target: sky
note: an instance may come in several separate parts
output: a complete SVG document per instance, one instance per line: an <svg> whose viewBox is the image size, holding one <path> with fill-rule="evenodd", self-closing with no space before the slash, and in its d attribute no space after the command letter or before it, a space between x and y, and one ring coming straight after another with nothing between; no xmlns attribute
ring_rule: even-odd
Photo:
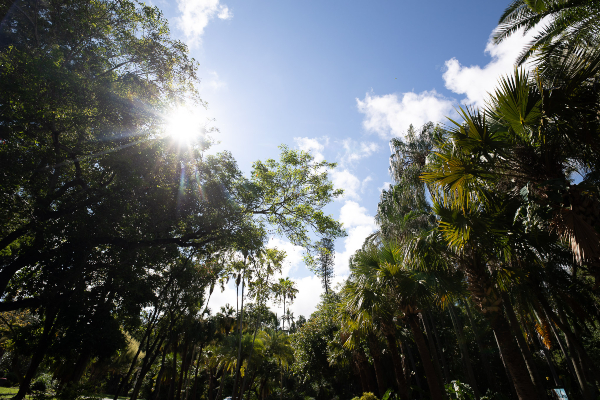
<svg viewBox="0 0 600 400"><path fill-rule="evenodd" d="M492 91L501 75L513 73L515 59L529 38L518 34L496 46L489 40L501 14L511 1L437 0L416 3L400 0L345 1L287 0L155 0L151 3L160 8L169 21L172 36L185 42L199 64L200 94L208 107L195 110L199 123L219 129L211 134L218 143L213 150L232 152L242 170L249 173L253 161L278 157L280 144L312 152L315 159L339 163L330 175L335 186L346 190L344 195L325 210L343 223L348 235L335 241L335 282L342 282L349 274L348 259L377 228L374 219L381 190L391 182L388 172L391 138L402 136L411 123L417 128L428 121L447 123L461 105L483 106L488 92ZM299 292L291 308L295 316L308 316L313 312L322 292L320 280L304 267L301 249L293 246L283 238L273 237L270 244L288 252L283 273L295 281ZM235 287L230 286L223 292L214 291L209 305L216 313L221 305L236 303Z"/></svg>

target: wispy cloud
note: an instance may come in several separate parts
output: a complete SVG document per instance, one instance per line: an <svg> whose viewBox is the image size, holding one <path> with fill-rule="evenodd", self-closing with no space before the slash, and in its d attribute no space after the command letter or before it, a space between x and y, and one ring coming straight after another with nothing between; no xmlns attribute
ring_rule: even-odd
<svg viewBox="0 0 600 400"><path fill-rule="evenodd" d="M207 77L203 79L202 84L205 87L213 91L216 91L222 89L227 88L227 82L226 82L220 78L220 77L216 71L210 71L212 72L208 72Z"/></svg>
<svg viewBox="0 0 600 400"><path fill-rule="evenodd" d="M439 94L434 90L418 93L409 92L401 95L395 94L389 94L380 96L367 93L363 100L356 99L359 112L365 114L363 125L366 131L376 133L383 139L402 136L411 124L418 127L430 121L437 122L444 122L454 109L454 101Z"/></svg>
<svg viewBox="0 0 600 400"><path fill-rule="evenodd" d="M344 147L345 153L341 157L341 164L346 165L353 164L359 160L370 156L375 152L379 151L380 147L378 143L372 142L359 142L349 138L342 141L343 149Z"/></svg>
<svg viewBox="0 0 600 400"><path fill-rule="evenodd" d="M316 138L300 137L295 137L294 141L299 149L308 152L312 154L316 162L324 161L323 151L329 143L329 138L327 137Z"/></svg>
<svg viewBox="0 0 600 400"><path fill-rule="evenodd" d="M178 8L181 14L176 20L176 24L183 32L186 37L189 46L193 47L201 43L201 38L208 23L215 17L224 20L230 19L234 16L226 4L220 4L220 0L177 0Z"/></svg>

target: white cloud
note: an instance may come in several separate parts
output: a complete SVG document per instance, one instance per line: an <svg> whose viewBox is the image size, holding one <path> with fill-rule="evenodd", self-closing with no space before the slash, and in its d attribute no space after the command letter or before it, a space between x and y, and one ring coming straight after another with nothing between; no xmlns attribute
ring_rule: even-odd
<svg viewBox="0 0 600 400"><path fill-rule="evenodd" d="M336 276L341 278L345 277L349 274L348 263L350 258L357 250L361 248L367 236L376 231L376 225L373 217L368 214L368 210L357 203L353 201L347 201L341 209L339 219L343 224L348 234L344 239L344 252L336 251L334 268Z"/></svg>
<svg viewBox="0 0 600 400"><path fill-rule="evenodd" d="M446 70L443 75L446 88L458 94L462 94L466 96L464 102L480 107L484 106L489 92L493 91L500 77L504 75L509 75L513 73L515 66L515 61L527 43L531 41L538 31L537 29L528 32L524 37L521 30L509 37L499 44L495 46L490 36L485 49L485 53L491 55L491 61L483 67L475 65L469 67L461 65L459 61L455 58L445 61Z"/></svg>
<svg viewBox="0 0 600 400"><path fill-rule="evenodd" d="M286 252L286 258L283 263L281 277L286 277L290 276L290 273L298 269L303 263L303 259L304 249L300 246L294 245L288 241L277 237L273 237L269 242L268 247L271 248L277 248L278 250L282 250Z"/></svg>
<svg viewBox="0 0 600 400"><path fill-rule="evenodd" d="M391 186L391 182L383 182L383 185L377 189L379 190L377 191L389 190L390 186Z"/></svg>
<svg viewBox="0 0 600 400"><path fill-rule="evenodd" d="M341 164L344 165L351 164L359 160L370 156L375 152L379 151L380 147L378 143L372 142L358 142L350 138L349 138L342 141L343 146L345 151L345 154L341 156Z"/></svg>
<svg viewBox="0 0 600 400"><path fill-rule="evenodd" d="M331 173L331 178L335 188L344 190L343 199L360 199L359 191L361 191L361 181L356 176L346 169L334 169Z"/></svg>
<svg viewBox="0 0 600 400"><path fill-rule="evenodd" d="M324 160L324 157L322 153L325 147L330 142L328 137L315 138L301 137L295 137L294 140L298 148L303 151L310 152L313 156L315 162L320 162Z"/></svg>
<svg viewBox="0 0 600 400"><path fill-rule="evenodd" d="M202 85L207 88L213 91L219 90L227 87L227 83L220 78L217 72L213 71L209 72L208 73L208 77L202 81Z"/></svg>
<svg viewBox="0 0 600 400"><path fill-rule="evenodd" d="M400 99L397 94L389 94L381 96L366 94L364 100L356 99L359 112L366 114L362 124L366 130L377 134L383 139L400 136L404 134L410 124L419 127L428 122L444 122L447 116L453 112L454 106L454 101L439 94L434 90L418 93L410 92L402 94Z"/></svg>
<svg viewBox="0 0 600 400"><path fill-rule="evenodd" d="M178 8L181 13L180 17L176 18L177 25L184 33L190 46L193 47L199 43L206 27L210 21L216 17L220 19L230 19L234 16L226 5L220 4L220 0L177 0Z"/></svg>
<svg viewBox="0 0 600 400"><path fill-rule="evenodd" d="M298 292L295 300L289 309L293 312L295 319L302 315L308 319L315 310L317 305L320 301L320 297L324 290L323 290L320 278L316 274L299 279L295 279L296 285Z"/></svg>
<svg viewBox="0 0 600 400"><path fill-rule="evenodd" d="M364 193L367 186L369 182L370 182L374 179L369 175L361 182L361 192L363 192Z"/></svg>

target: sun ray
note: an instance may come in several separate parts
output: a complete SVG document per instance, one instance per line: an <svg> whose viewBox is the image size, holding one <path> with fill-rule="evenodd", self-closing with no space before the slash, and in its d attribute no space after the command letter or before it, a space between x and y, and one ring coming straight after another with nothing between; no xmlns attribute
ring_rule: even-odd
<svg viewBox="0 0 600 400"><path fill-rule="evenodd" d="M166 119L165 133L181 144L192 144L202 137L202 126L198 112L191 108L186 106L180 106L170 112Z"/></svg>

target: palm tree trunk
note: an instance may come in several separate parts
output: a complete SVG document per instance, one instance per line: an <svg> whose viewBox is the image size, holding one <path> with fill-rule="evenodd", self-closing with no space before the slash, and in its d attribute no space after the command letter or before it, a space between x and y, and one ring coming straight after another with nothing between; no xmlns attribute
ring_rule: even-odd
<svg viewBox="0 0 600 400"><path fill-rule="evenodd" d="M360 368L364 373L367 384L366 391L375 392L377 391L377 387L373 376L373 372L370 365L367 361L367 358L362 349L358 349L357 355L359 362Z"/></svg>
<svg viewBox="0 0 600 400"><path fill-rule="evenodd" d="M432 357L435 369L438 376L442 385L442 390L444 390L443 385L448 382L443 382L443 376L439 358L438 353L434 344L433 335L429 326L426 320L426 317L424 313L420 313L419 316L423 325L429 347Z"/></svg>
<svg viewBox="0 0 600 400"><path fill-rule="evenodd" d="M358 372L361 384L361 389L363 393L367 391L368 391L368 384L365 372L362 367L361 363L358 359L358 356L354 352L353 356L356 367L358 370Z"/></svg>
<svg viewBox="0 0 600 400"><path fill-rule="evenodd" d="M462 326L458 320L455 310L454 305L450 304L448 308L457 338L465 372L470 384L473 389L476 399L480 399L480 394L478 389L477 382L475 378L467 348L463 330L462 331Z"/></svg>
<svg viewBox="0 0 600 400"><path fill-rule="evenodd" d="M479 350L481 359L488 383L488 387L492 389L493 391L497 391L496 381L493 377L487 355L484 347L481 341L481 337L477 328L467 300L466 299L463 303L468 316L475 339Z"/></svg>
<svg viewBox="0 0 600 400"><path fill-rule="evenodd" d="M161 385L162 379L164 375L166 368L165 362L167 350L167 346L165 344L162 354L161 368L160 368L155 384L155 388L151 396L150 395L150 400L154 400L158 397Z"/></svg>
<svg viewBox="0 0 600 400"><path fill-rule="evenodd" d="M192 400L196 400L197 395L198 381L198 374L201 356L202 356L203 344L200 348L200 351L199 351L195 369L194 380L193 388L192 393ZM209 391L209 397L212 392L212 387ZM187 400L187 396L186 395L186 400Z"/></svg>
<svg viewBox="0 0 600 400"><path fill-rule="evenodd" d="M407 319L417 345L425 371L428 383L430 394L432 400L443 400L444 395L441 389L441 384L431 359L431 355L428 348L423 334L417 322L417 315L413 314L409 314Z"/></svg>
<svg viewBox="0 0 600 400"><path fill-rule="evenodd" d="M239 327L239 340L238 353L236 367L236 371L234 379L233 392L232 391L233 400L237 400L236 394L237 392L238 380L240 375L241 363L242 337L242 329L244 306L244 292L245 286L244 284L245 280L245 276L242 276L241 304L240 310Z"/></svg>
<svg viewBox="0 0 600 400"><path fill-rule="evenodd" d="M379 394L379 397L383 396L386 391L386 384L385 380L384 369L381 363L381 353L377 339L371 331L368 336L369 347L373 361L376 377Z"/></svg>
<svg viewBox="0 0 600 400"><path fill-rule="evenodd" d="M177 378L177 356L178 338L176 338L174 344L173 350L172 371L171 384L170 382L169 390L167 398L169 400L174 400L176 382Z"/></svg>
<svg viewBox="0 0 600 400"><path fill-rule="evenodd" d="M495 332L493 332L494 336L499 352L499 356L503 365L507 379L509 389L511 393L511 398L518 398L517 391L516 393L515 387L511 374L505 361L505 358L502 352L502 348L498 340L497 336Z"/></svg>
<svg viewBox="0 0 600 400"><path fill-rule="evenodd" d="M420 380L418 372L411 348L403 345L402 348L405 348L409 358L412 369L414 371L415 381L417 386L419 390L418 394L420 399L422 399L424 390ZM411 376L411 370L406 366L405 371L408 382Z"/></svg>
<svg viewBox="0 0 600 400"><path fill-rule="evenodd" d="M439 350L439 354L443 372L444 376L444 380L446 383L451 381L450 380L449 370L444 353L444 347L442 342L440 339L436 326L436 322L432 312L428 316L431 323L432 330L434 334L435 340L437 342L437 346Z"/></svg>
<svg viewBox="0 0 600 400"><path fill-rule="evenodd" d="M585 381L577 364L566 347L558 333L551 322L549 325L560 347L564 357L565 361L572 376L575 377L578 383L579 389L584 399L589 399L586 395Z"/></svg>
<svg viewBox="0 0 600 400"><path fill-rule="evenodd" d="M523 335L513 307L509 297L504 291L502 297L505 308L512 330L522 354L531 379L538 392L539 398L545 400L547 396L543 383L533 360L533 357Z"/></svg>
<svg viewBox="0 0 600 400"><path fill-rule="evenodd" d="M396 341L395 335L391 332L387 331L385 335L392 358L399 395L401 400L410 400L410 395L409 386L405 378L403 370L402 359L400 355Z"/></svg>
<svg viewBox="0 0 600 400"><path fill-rule="evenodd" d="M504 363L509 372L512 379L517 396L521 400L532 400L539 399L536 388L531 379L520 351L513 338L508 322L500 308L502 301L495 286L490 278L488 267L475 256L472 263L465 265L465 271L467 275L468 287L472 298L481 309L493 330L495 334Z"/></svg>
<svg viewBox="0 0 600 400"><path fill-rule="evenodd" d="M514 340L507 320L501 312L486 312L486 316L496 336L506 366L510 373L517 395L520 400L530 400L539 399L536 388L532 382L520 351Z"/></svg>
<svg viewBox="0 0 600 400"><path fill-rule="evenodd" d="M186 337L182 351L181 358L181 367L178 382L176 396L176 400L181 400L181 394L185 378L185 374L187 370L188 362L189 341Z"/></svg>
<svg viewBox="0 0 600 400"><path fill-rule="evenodd" d="M578 338L582 336L577 334L577 325L573 324L573 332L570 328L570 326L566 316L561 308L557 306L557 313L560 321L565 330L565 337L567 341L567 345L577 357L586 385L586 391L590 399L597 399L597 389L594 383L597 379L593 379L594 374L591 374L591 369L595 370L594 362L590 359L585 348L582 345Z"/></svg>
<svg viewBox="0 0 600 400"><path fill-rule="evenodd" d="M529 328L528 323L522 324L525 328L529 337L535 337L534 344L535 346L537 343L537 348L541 350L544 355L547 364L552 375L555 386L561 387L562 385L555 368L550 355L546 347L541 341L538 334L533 334Z"/></svg>
<svg viewBox="0 0 600 400"><path fill-rule="evenodd" d="M213 400L214 385L216 377L216 368L209 368L209 377L208 396L208 400Z"/></svg>
<svg viewBox="0 0 600 400"><path fill-rule="evenodd" d="M224 384L226 376L226 370L225 366L223 366L223 370L221 378L221 380L218 392L216 397L215 400L219 400L222 399L222 396Z"/></svg>
<svg viewBox="0 0 600 400"><path fill-rule="evenodd" d="M550 307L543 298L538 297L539 303L542 307L547 319L550 321L549 325L562 351L571 373L578 381L580 391L584 399L589 400L591 399L591 393L589 393L584 375L581 367L573 355L573 349L569 346L569 342L567 339L567 347L566 349L561 338L554 327L556 323L565 334L565 338L568 338L567 330L570 334L570 330L567 326L563 326L562 322L558 319Z"/></svg>

